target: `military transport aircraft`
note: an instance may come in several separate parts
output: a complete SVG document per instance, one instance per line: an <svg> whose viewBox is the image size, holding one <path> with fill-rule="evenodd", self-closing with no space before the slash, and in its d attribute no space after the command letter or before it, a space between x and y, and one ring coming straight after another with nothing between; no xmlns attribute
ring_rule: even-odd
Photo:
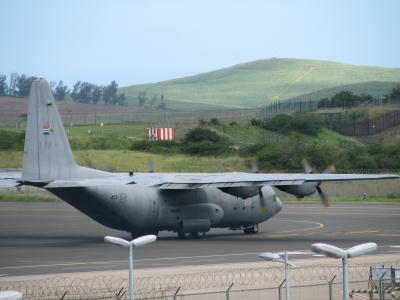
<svg viewBox="0 0 400 300"><path fill-rule="evenodd" d="M258 233L258 225L278 213L283 206L274 191L273 186L300 197L308 195L320 190L319 186L322 181L385 179L400 178L396 175L326 174L313 174L309 172L301 174L275 173L241 173L237 172L221 173L112 173L79 166L75 161L50 88L46 80L38 79L33 82L30 93L22 173L0 174L0 186L11 186L29 185L44 188L103 225L116 229L130 232L133 237L146 234L156 234L160 231L165 230L177 232L179 238L196 237L207 232L212 228L242 229L247 234Z"/></svg>

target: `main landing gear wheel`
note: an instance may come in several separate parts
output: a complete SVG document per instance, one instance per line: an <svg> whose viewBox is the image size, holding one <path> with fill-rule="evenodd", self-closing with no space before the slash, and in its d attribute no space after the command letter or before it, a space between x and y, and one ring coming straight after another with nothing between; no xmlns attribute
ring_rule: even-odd
<svg viewBox="0 0 400 300"><path fill-rule="evenodd" d="M259 230L259 228L258 224L255 224L255 225L245 228L243 229L245 230L243 230L245 234L257 234Z"/></svg>
<svg viewBox="0 0 400 300"><path fill-rule="evenodd" d="M177 234L180 240L181 239L185 239L189 238L193 239L197 239L205 237L206 233L207 232L193 232L187 233L181 230L179 230L178 232L177 230Z"/></svg>
<svg viewBox="0 0 400 300"><path fill-rule="evenodd" d="M179 239L183 240L187 238L188 237L186 233L187 232L185 232L182 230L178 230L177 233Z"/></svg>

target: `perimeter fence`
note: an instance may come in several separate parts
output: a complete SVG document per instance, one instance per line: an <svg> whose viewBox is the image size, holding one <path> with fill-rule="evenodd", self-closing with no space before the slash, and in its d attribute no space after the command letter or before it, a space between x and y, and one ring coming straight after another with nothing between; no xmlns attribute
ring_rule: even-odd
<svg viewBox="0 0 400 300"><path fill-rule="evenodd" d="M133 123L145 124L150 127L161 127L190 128L199 124L199 122L215 119L223 123L249 123L254 119L266 119L271 118L279 114L305 113L310 112L320 115L324 122L324 126L330 129L345 135L356 136L368 136L376 134L394 126L400 125L400 100L399 103L366 105L357 107L358 111L354 111L348 110L354 108L328 108L324 109L318 108L316 101L299 101L293 102L288 101L284 102L277 102L263 107L247 109L229 109L194 111L162 111L140 112L112 113L74 113L62 112L62 119L65 126L110 124ZM8 126L13 125L22 128L26 125L20 117L13 115L8 116L2 116L0 120L0 126ZM372 107L374 108L379 107L387 111L379 116L370 116L368 109Z"/></svg>
<svg viewBox="0 0 400 300"><path fill-rule="evenodd" d="M253 268L223 269L215 271L196 272L181 274L168 274L156 276L139 276L135 278L136 299L278 299L282 296L284 275L281 267L259 267ZM37 279L25 280L12 280L4 278L0 280L0 290L16 290L21 292L25 299L118 299L128 299L128 277L106 275L82 278L75 276L51 276ZM329 291L333 295L339 296L341 292L342 271L340 265L313 265L292 269L289 274L292 295L292 299L328 299ZM370 264L351 264L349 268L350 289L369 288ZM380 263L379 266L400 266L400 260Z"/></svg>

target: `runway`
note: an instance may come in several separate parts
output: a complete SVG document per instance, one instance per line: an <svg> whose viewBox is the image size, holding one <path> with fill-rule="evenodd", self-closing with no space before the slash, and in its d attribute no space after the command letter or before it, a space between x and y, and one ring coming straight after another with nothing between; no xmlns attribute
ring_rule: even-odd
<svg viewBox="0 0 400 300"><path fill-rule="evenodd" d="M257 253L268 251L273 252L290 251L290 259L318 257L309 250L312 243L319 242L327 242L343 247L349 247L359 243L372 241L379 244L378 254L398 254L400 259L400 205L372 205L334 204L329 210L318 205L294 204L285 204L281 213L260 225L260 233L256 235L244 235L241 231L233 232L228 230L216 229L210 231L205 238L196 240L179 240L174 233L161 232L156 243L137 249L134 253L134 264L136 268L229 263L258 261ZM129 234L109 229L97 223L63 202L47 203L11 203L0 203L0 277L25 275L127 269L127 249L104 243L103 238L106 234L129 239Z"/></svg>

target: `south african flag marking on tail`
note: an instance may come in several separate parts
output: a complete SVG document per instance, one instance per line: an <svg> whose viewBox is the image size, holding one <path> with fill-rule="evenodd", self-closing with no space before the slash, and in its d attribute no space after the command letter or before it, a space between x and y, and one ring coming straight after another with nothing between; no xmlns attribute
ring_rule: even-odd
<svg viewBox="0 0 400 300"><path fill-rule="evenodd" d="M42 126L42 131L44 135L51 135L49 134L53 133L53 128L50 126L52 125L46 124Z"/></svg>

